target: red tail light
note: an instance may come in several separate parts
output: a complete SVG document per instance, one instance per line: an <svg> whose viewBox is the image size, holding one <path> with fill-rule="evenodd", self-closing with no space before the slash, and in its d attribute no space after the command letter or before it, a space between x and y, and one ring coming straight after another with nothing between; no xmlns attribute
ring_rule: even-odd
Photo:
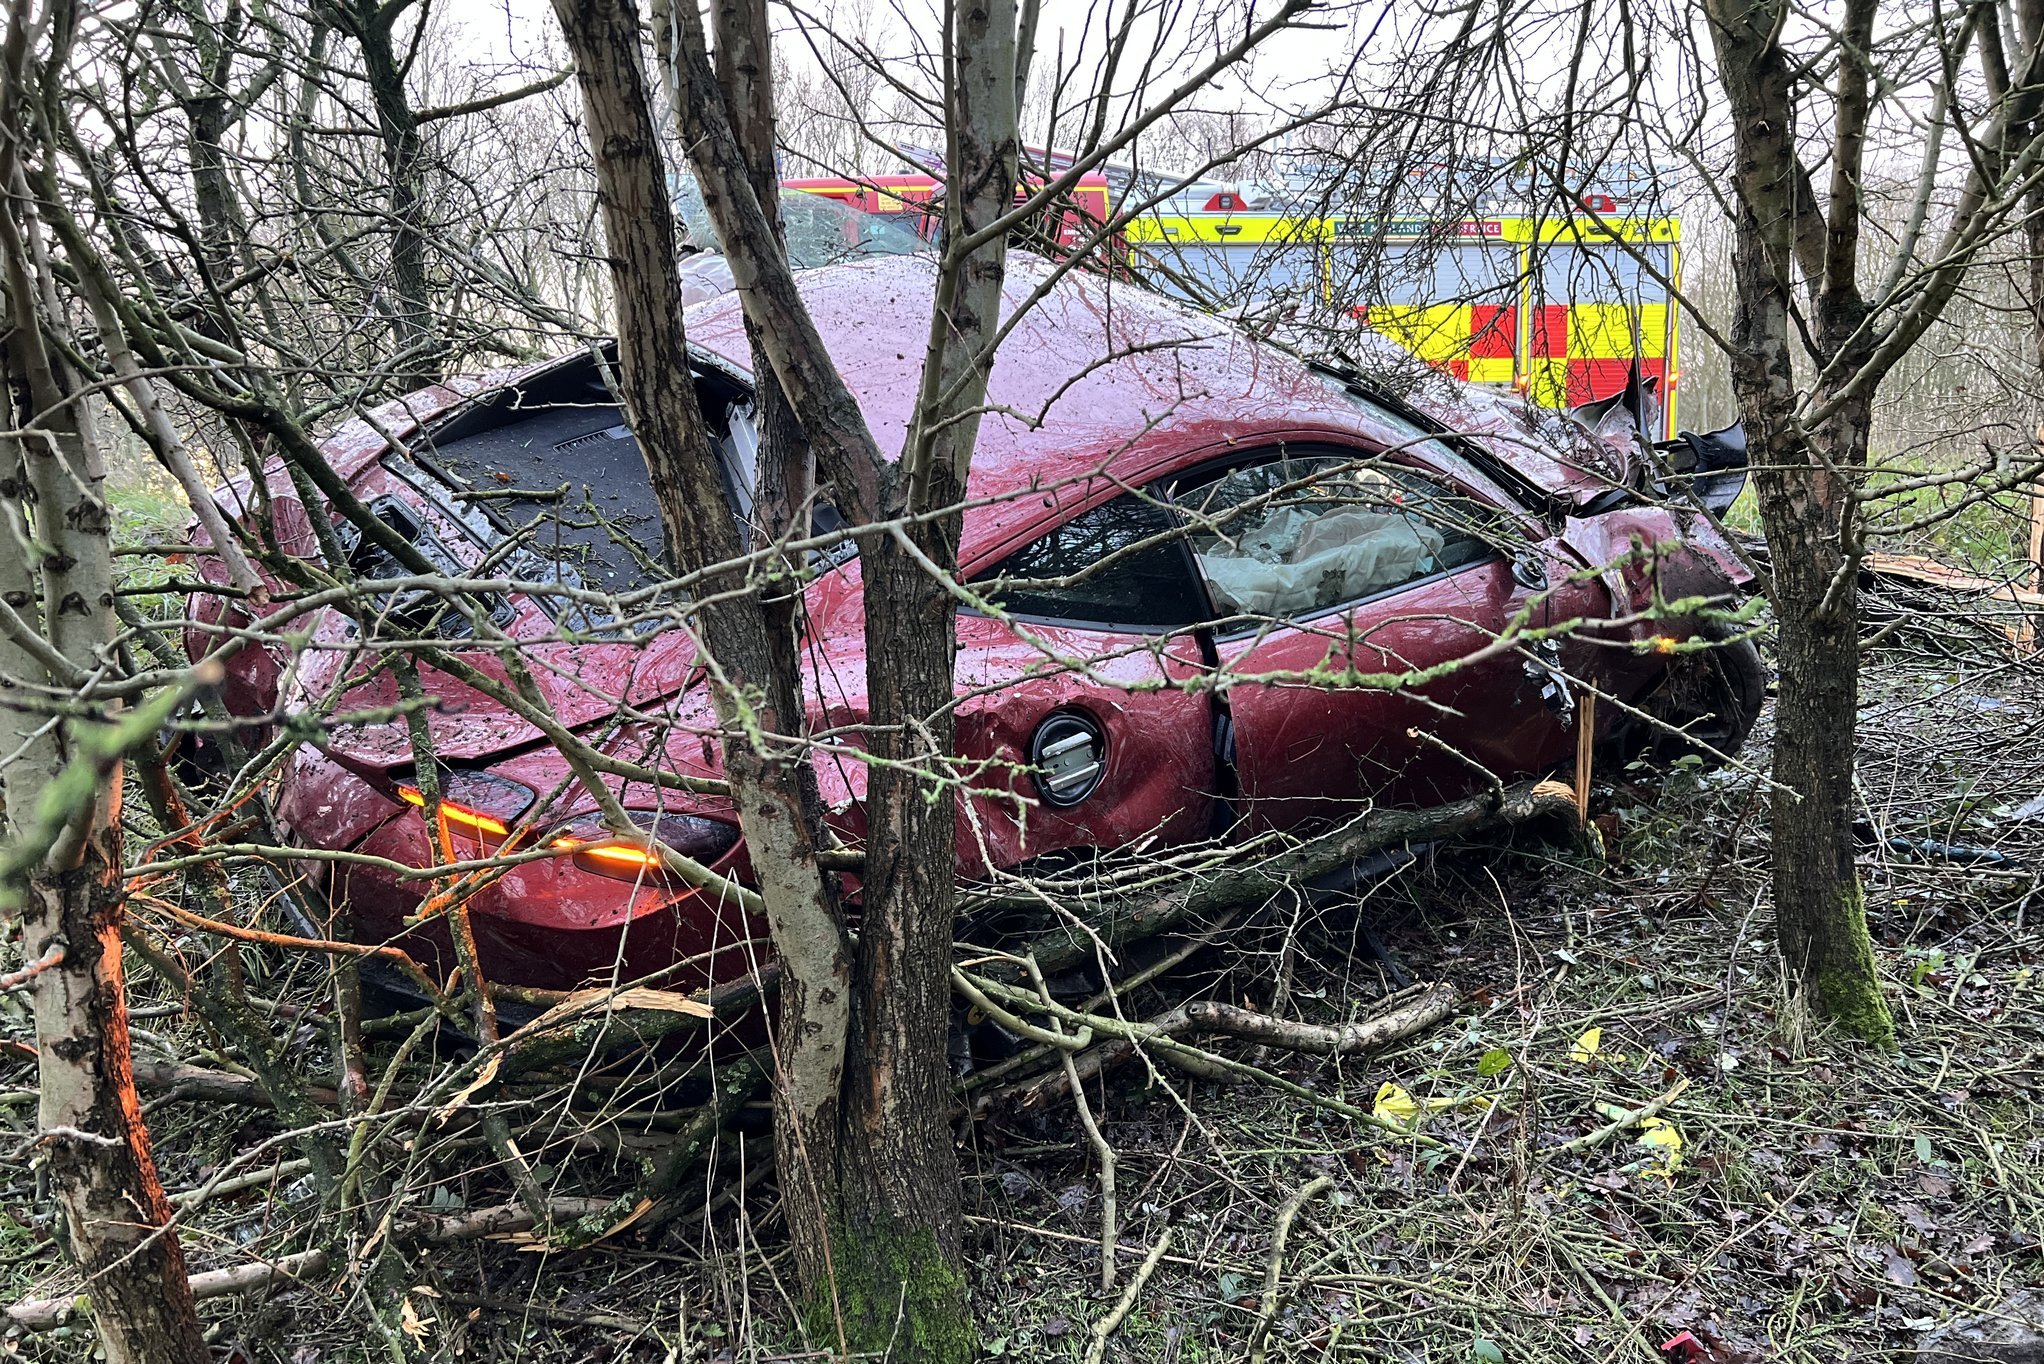
<svg viewBox="0 0 2044 1364"><path fill-rule="evenodd" d="M449 833L461 835L493 847L507 838L520 817L530 808L536 798L531 790L516 782L479 772L457 770L441 773L439 813ZM427 801L423 791L414 784L400 783L396 791L401 800L424 811Z"/></svg>

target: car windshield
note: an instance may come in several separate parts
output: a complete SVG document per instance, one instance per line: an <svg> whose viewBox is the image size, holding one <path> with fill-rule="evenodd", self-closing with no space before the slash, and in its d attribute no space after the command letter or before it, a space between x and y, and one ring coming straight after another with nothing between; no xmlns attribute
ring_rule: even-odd
<svg viewBox="0 0 2044 1364"><path fill-rule="evenodd" d="M781 193L779 200L791 265L798 269L814 268L864 256L914 254L928 246L910 226L892 216L867 212L822 195L792 189ZM704 251L722 252L722 246L699 188L692 179L683 179L676 188L675 205L685 227L688 244Z"/></svg>

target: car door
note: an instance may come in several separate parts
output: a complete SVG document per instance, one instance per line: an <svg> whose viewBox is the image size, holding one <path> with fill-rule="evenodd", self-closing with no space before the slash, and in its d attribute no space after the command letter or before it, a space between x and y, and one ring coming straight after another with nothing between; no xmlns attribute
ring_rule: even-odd
<svg viewBox="0 0 2044 1364"><path fill-rule="evenodd" d="M969 764L965 777L973 794L964 812L960 851L969 861L1004 866L1071 849L1118 848L1153 837L1168 841L1204 836L1215 829L1216 764L1212 702L1201 684L1209 669L1196 630L1208 607L1180 527L1168 509L1142 494L1124 493L1085 510L1009 553L967 585L985 609L959 611L957 750Z"/></svg>
<svg viewBox="0 0 2044 1364"><path fill-rule="evenodd" d="M1513 520L1503 509L1418 469L1354 451L1294 449L1269 452L1177 480L1171 495L1191 520L1194 555L1212 596L1220 686L1227 707L1235 775L1250 818L1260 827L1284 827L1352 812L1367 802L1417 806L1452 799L1557 761L1566 750L1567 731L1544 689L1549 678L1520 651L1498 642L1517 615L1542 623L1537 594L1547 574L1538 550L1507 554Z"/></svg>

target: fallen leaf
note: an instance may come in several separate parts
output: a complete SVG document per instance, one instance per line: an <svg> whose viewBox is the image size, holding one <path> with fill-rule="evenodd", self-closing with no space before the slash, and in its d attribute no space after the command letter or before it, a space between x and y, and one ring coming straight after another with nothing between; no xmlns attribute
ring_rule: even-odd
<svg viewBox="0 0 2044 1364"><path fill-rule="evenodd" d="M1579 1036L1574 1043L1570 1053L1570 1060L1578 1064L1589 1064L1597 1058L1602 1039L1601 1027L1593 1027Z"/></svg>
<svg viewBox="0 0 2044 1364"><path fill-rule="evenodd" d="M1642 1132L1636 1143L1648 1149L1653 1167L1645 1173L1657 1174L1669 1179L1681 1168L1684 1140L1678 1128L1669 1120L1658 1117L1648 1117L1640 1123Z"/></svg>
<svg viewBox="0 0 2044 1364"><path fill-rule="evenodd" d="M1915 1287L1918 1282L1918 1275L1914 1265L1898 1251L1891 1247L1885 1252L1885 1275L1889 1282L1901 1287Z"/></svg>
<svg viewBox="0 0 2044 1364"><path fill-rule="evenodd" d="M1422 1101L1416 1098L1394 1082L1387 1081L1380 1087L1373 1105L1372 1115L1381 1120L1409 1130L1416 1128L1425 1116L1454 1106L1454 1100L1433 1098Z"/></svg>

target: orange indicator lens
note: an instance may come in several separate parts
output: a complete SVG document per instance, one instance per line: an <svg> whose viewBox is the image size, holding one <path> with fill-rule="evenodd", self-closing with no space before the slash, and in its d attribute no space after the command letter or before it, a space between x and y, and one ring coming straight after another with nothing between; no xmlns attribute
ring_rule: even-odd
<svg viewBox="0 0 2044 1364"><path fill-rule="evenodd" d="M591 844L574 848L575 856L622 870L643 869L657 872L663 865L659 856L650 850L627 844Z"/></svg>
<svg viewBox="0 0 2044 1364"><path fill-rule="evenodd" d="M462 825L482 833L498 836L509 834L508 825L493 816L442 799L439 807L442 817L451 824ZM401 799L422 809L428 804L424 795L418 788L400 784L397 789Z"/></svg>

